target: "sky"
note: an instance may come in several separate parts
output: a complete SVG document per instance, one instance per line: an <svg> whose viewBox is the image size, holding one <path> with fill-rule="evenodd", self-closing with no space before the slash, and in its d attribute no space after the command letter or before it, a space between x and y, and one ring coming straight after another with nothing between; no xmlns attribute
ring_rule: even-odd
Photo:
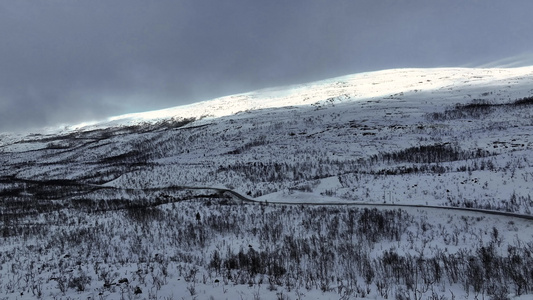
<svg viewBox="0 0 533 300"><path fill-rule="evenodd" d="M533 1L527 0L248 0L51 0L41 1L19 0L2 0L0 4L0 132L34 130L44 127L100 120L117 115L166 108L269 87L302 83L362 72L405 67L483 67L533 65Z"/></svg>

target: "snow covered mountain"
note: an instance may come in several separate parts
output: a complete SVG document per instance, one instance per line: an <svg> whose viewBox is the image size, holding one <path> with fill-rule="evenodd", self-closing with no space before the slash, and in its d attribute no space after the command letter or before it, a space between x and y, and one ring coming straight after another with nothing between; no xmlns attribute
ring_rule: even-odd
<svg viewBox="0 0 533 300"><path fill-rule="evenodd" d="M491 97L504 101L510 98L519 98L532 95L531 81L532 67L527 67L508 69L480 69L458 68L423 69L397 69L349 75L307 84L273 88L247 93L228 96L193 104L155 111L117 116L109 120L121 124L136 123L140 121L162 120L175 117L185 117L192 118L229 116L241 112L262 109L292 106L320 105L330 102L339 102L366 101L374 99L400 99L407 98L413 101L423 99L439 105L442 100L462 102L473 98L488 98L482 94L493 90L499 93L502 97Z"/></svg>
<svg viewBox="0 0 533 300"><path fill-rule="evenodd" d="M208 298L218 290L249 298L303 298L303 294L317 298L414 297L418 298L490 295L521 295L533 289L533 260L522 257L520 271L503 268L516 255L533 249L529 219L424 208L379 207L377 211L368 209L374 204L414 204L424 206L474 208L532 216L533 162L533 67L505 69L399 69L350 75L307 84L268 89L157 111L119 116L97 124L72 126L36 134L0 136L0 188L2 223L6 245L0 248L0 295L15 299L22 289L27 298L40 297L99 294L119 299L120 293L134 297L166 297ZM264 204L237 205L215 188L230 189ZM15 269L8 264L16 251L28 260L51 261L48 267L20 262ZM405 263L421 274L419 278L403 277L391 270ZM273 203L336 203L323 208L277 205ZM425 264L417 265L415 257L445 270L430 276ZM78 238L81 233L88 241L107 240L96 251ZM444 258L455 261L464 273L454 275ZM346 261L354 260L354 241L361 246L355 265L348 267ZM76 249L78 254L57 245L59 239ZM340 204L366 203L365 209ZM32 273L25 284L15 278ZM491 257L493 265L487 266L483 255ZM120 277L128 278L127 284L118 284ZM326 246L336 250L332 253L323 252ZM280 256L296 249L299 254ZM252 259L263 261L252 268ZM237 262L241 254L250 259ZM169 223L169 217L181 221ZM135 294L137 286L144 294ZM463 264L473 259L477 264Z"/></svg>
<svg viewBox="0 0 533 300"><path fill-rule="evenodd" d="M326 189L345 200L383 201L383 193L396 193L398 200L388 196L390 201L444 205L473 205L469 201L476 201L480 207L500 207L513 195L527 197L530 192L528 186L529 168L509 180L484 167L481 171L479 164L500 168L507 164L521 165L516 156L527 158L530 147L531 118L528 105L513 105L514 101L533 96L533 67L512 69L401 69L351 75L304 85L276 88L220 98L191 105L150 112L115 117L106 122L84 127L74 127L52 135L31 135L2 140L3 174L28 179L68 179L126 187L158 187L175 185L229 187L253 196L274 201L283 193L285 198L296 195L301 186L314 185L321 194ZM431 151L455 152L459 157L425 162L443 170L438 182L430 171L408 173L404 170L421 167L422 161L413 158L389 159L405 151ZM477 183L465 192L462 183L477 177ZM442 175L457 188L442 188ZM316 194L304 193L302 197L308 199ZM141 163L145 166L133 168L129 165ZM529 208L523 207L512 210L522 212ZM385 176L402 172L405 176ZM262 169L251 167L261 163ZM354 175L360 183L353 182ZM481 192L485 200L479 200ZM470 172L455 172L459 169Z"/></svg>

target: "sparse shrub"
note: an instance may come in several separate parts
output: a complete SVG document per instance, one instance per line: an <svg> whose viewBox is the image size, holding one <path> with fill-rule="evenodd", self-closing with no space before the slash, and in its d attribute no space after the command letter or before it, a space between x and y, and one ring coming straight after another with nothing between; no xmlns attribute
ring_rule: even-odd
<svg viewBox="0 0 533 300"><path fill-rule="evenodd" d="M92 279L84 273L83 273L78 276L70 278L68 283L68 287L74 289L79 292L85 291L86 287L86 286L90 284Z"/></svg>

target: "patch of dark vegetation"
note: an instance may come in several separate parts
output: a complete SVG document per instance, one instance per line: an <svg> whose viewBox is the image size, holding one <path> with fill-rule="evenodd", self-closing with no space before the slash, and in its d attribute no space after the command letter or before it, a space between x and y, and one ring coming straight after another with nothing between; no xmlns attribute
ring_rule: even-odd
<svg viewBox="0 0 533 300"><path fill-rule="evenodd" d="M384 162L388 163L395 162L402 162L426 164L445 162L449 162L470 159L481 158L486 157L491 155L491 153L483 149L467 150L463 150L457 146L453 146L448 143L443 144L425 145L408 148L396 152L386 153L381 153L373 156L369 159L374 162Z"/></svg>
<svg viewBox="0 0 533 300"><path fill-rule="evenodd" d="M154 126L160 128L173 129L182 127L197 120L196 118L192 117L190 118L173 118L161 121L156 123Z"/></svg>
<svg viewBox="0 0 533 300"><path fill-rule="evenodd" d="M421 164L423 165L403 166L395 168L384 169L373 172L370 174L381 175L402 175L407 174L426 173L443 174L451 170L450 167L438 165L439 164Z"/></svg>
<svg viewBox="0 0 533 300"><path fill-rule="evenodd" d="M533 96L529 97L525 97L520 99L518 99L508 105L517 106L526 106L533 105Z"/></svg>
<svg viewBox="0 0 533 300"><path fill-rule="evenodd" d="M260 136L254 140L245 144L242 146L234 150L228 152L227 154L240 154L249 150L254 147L262 146L267 144L268 142L266 138L266 136Z"/></svg>
<svg viewBox="0 0 533 300"><path fill-rule="evenodd" d="M141 163L145 162L149 159L148 158L147 154L137 150L133 150L117 155L106 157L100 160L100 163L107 164L128 164Z"/></svg>
<svg viewBox="0 0 533 300"><path fill-rule="evenodd" d="M56 211L63 209L73 209L86 212L109 211L127 209L144 209L150 207L156 207L163 204L172 203L189 200L206 200L221 199L225 201L231 198L216 192L210 193L203 190L199 191L185 191L179 187L157 188L140 190L136 189L122 189L85 184L70 180L47 180L41 181L21 179L13 177L1 177L0 182L2 186L0 190L0 217L9 219L15 216L25 216Z"/></svg>
<svg viewBox="0 0 533 300"><path fill-rule="evenodd" d="M153 220L161 221L162 213L157 207L147 206L137 205L139 206L131 206L126 209L126 215L131 219L136 222L149 222Z"/></svg>
<svg viewBox="0 0 533 300"><path fill-rule="evenodd" d="M98 185L107 183L114 180L118 178L123 174L128 173L132 166L116 165L109 165L105 166L100 164L98 167L93 169L89 169L78 177L77 180L85 184L89 184Z"/></svg>
<svg viewBox="0 0 533 300"><path fill-rule="evenodd" d="M431 113L426 116L429 120L440 121L460 119L478 119L486 116L492 113L498 105L494 104L487 100L477 99L467 104L456 104L453 108L449 108L442 112L437 112Z"/></svg>
<svg viewBox="0 0 533 300"><path fill-rule="evenodd" d="M49 142L46 147L47 149L62 150L68 149L72 147L73 145L68 143L54 142Z"/></svg>
<svg viewBox="0 0 533 300"><path fill-rule="evenodd" d="M453 108L448 108L443 112L436 112L427 114L426 116L427 120L440 121L462 119L479 119L488 116L500 108L507 109L511 109L533 105L533 96L518 99L508 103L499 104L483 99L475 99L466 104L456 104Z"/></svg>

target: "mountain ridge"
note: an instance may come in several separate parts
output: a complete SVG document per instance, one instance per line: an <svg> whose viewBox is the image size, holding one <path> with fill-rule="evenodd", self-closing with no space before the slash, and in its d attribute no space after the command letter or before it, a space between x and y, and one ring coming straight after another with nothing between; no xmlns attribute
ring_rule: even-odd
<svg viewBox="0 0 533 300"><path fill-rule="evenodd" d="M188 118L217 117L226 116L247 110L251 110L298 105L309 105L319 101L342 96L354 101L391 96L403 93L416 91L421 93L436 92L440 89L468 82L483 89L490 85L497 87L513 86L518 82L505 82L505 80L518 81L522 80L524 76L529 76L533 81L533 66L512 68L410 68L392 69L346 75L308 83L262 89L255 91L225 96L186 105L151 111L127 114L111 117L106 121L98 122L88 125L82 124L65 127L71 129L91 128L103 126L130 125L142 122L155 122L171 118ZM516 94L516 98L525 97L533 94L533 89ZM323 90L310 96L308 92L317 89Z"/></svg>

